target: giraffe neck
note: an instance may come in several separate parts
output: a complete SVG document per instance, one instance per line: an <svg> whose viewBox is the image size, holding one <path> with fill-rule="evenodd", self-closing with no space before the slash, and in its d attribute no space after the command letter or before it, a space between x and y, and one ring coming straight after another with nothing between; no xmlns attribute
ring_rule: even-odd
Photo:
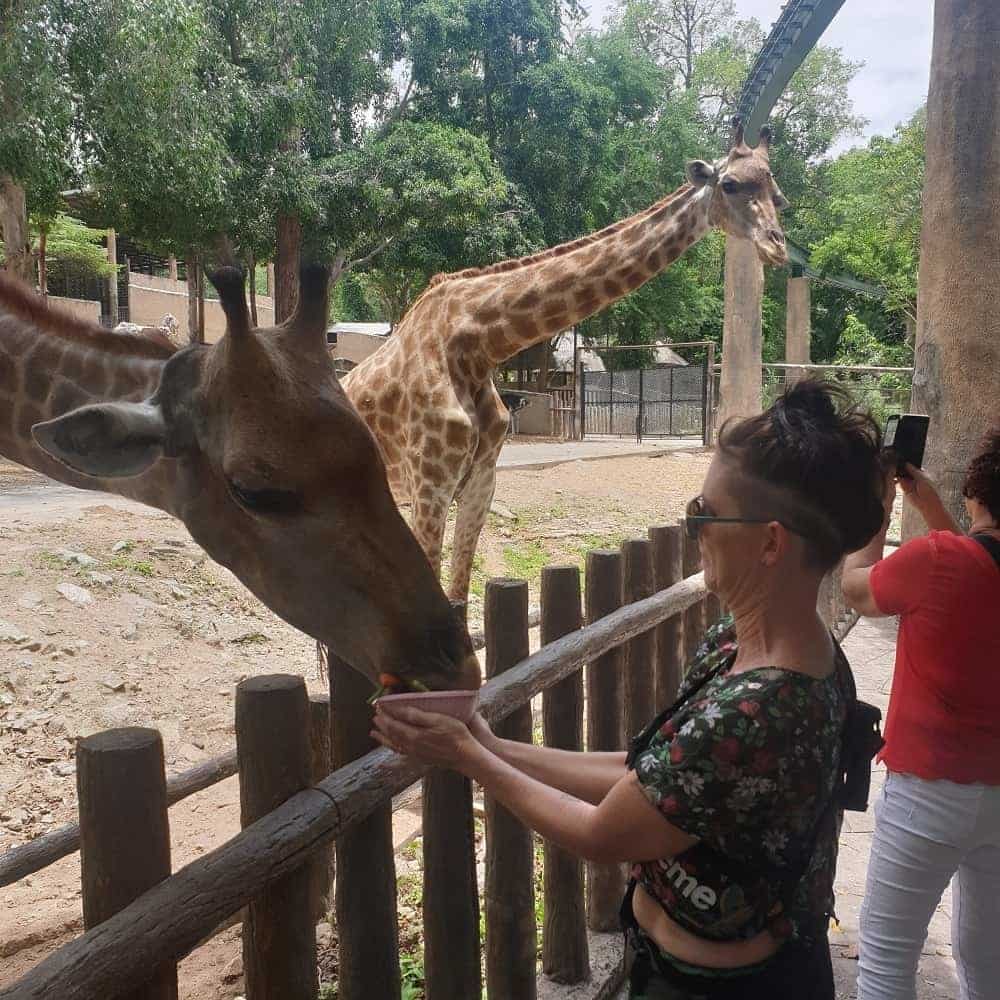
<svg viewBox="0 0 1000 1000"><path fill-rule="evenodd" d="M486 294L472 296L468 313L485 331L479 340L490 368L499 364L520 351L552 337L591 316L643 285L670 265L711 229L712 188L697 189L686 184L672 195L621 224L579 242L541 254L536 262L527 262L522 270L457 280L451 292L463 295L457 286L465 280L485 282Z"/></svg>
<svg viewBox="0 0 1000 1000"><path fill-rule="evenodd" d="M34 443L30 427L87 404L104 401L139 401L154 394L168 352L124 335L100 331L53 312L52 326L0 310L0 455L71 485L133 495L148 502L138 481L123 488L76 473L50 458ZM21 302L5 303L5 308L17 308Z"/></svg>

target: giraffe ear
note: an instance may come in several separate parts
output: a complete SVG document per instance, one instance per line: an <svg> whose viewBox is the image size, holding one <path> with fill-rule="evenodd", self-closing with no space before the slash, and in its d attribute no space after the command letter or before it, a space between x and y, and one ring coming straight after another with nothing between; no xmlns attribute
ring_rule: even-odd
<svg viewBox="0 0 1000 1000"><path fill-rule="evenodd" d="M148 469L164 452L168 432L160 407L149 403L106 403L86 406L32 427L31 433L38 446L49 455L75 471L97 478L119 478L139 475Z"/></svg>
<svg viewBox="0 0 1000 1000"><path fill-rule="evenodd" d="M688 180L694 187L699 188L703 187L709 184L715 184L718 179L718 171L713 165L701 160L696 160L688 163L686 167L686 173Z"/></svg>

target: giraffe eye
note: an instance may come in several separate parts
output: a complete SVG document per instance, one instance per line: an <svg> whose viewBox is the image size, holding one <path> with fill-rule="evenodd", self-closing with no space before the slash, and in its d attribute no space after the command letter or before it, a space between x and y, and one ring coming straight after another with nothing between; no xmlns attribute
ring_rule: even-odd
<svg viewBox="0 0 1000 1000"><path fill-rule="evenodd" d="M288 514L300 511L303 505L302 496L296 492L271 489L251 489L243 486L231 479L226 479L227 487L234 500L242 507L255 513L268 514Z"/></svg>
<svg viewBox="0 0 1000 1000"><path fill-rule="evenodd" d="M721 187L724 193L729 195L737 193L740 188L740 184L733 180L727 178L721 182Z"/></svg>

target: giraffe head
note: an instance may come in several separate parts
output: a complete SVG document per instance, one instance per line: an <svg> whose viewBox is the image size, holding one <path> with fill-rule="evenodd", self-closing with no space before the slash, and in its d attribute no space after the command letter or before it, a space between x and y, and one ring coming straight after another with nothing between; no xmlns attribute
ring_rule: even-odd
<svg viewBox="0 0 1000 1000"><path fill-rule="evenodd" d="M729 235L752 241L762 262L774 266L782 266L788 263L788 253L779 215L789 204L771 174L769 162L771 135L770 128L761 128L759 144L752 149L745 143L742 123L737 117L734 121L733 139L728 156L715 164L695 160L687 166L688 179L695 187L712 189L710 213L710 221Z"/></svg>
<svg viewBox="0 0 1000 1000"><path fill-rule="evenodd" d="M217 344L186 347L165 361L157 391L144 403L110 402L85 406L31 428L35 440L45 451L72 469L105 481L142 474L160 460L167 465L165 507L182 519L196 541L282 618L328 646L337 655L373 679L382 671L438 688L478 687L479 669L464 623L451 607L431 567L391 497L377 443L339 385L326 344L329 270L311 265L303 269L298 307L292 319L273 329L251 328L241 271L225 267L211 276L227 318L227 333Z"/></svg>

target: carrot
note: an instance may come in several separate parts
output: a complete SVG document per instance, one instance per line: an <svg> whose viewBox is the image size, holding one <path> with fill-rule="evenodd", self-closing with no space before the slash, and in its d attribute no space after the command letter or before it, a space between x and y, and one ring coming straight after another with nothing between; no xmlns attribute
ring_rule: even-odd
<svg viewBox="0 0 1000 1000"><path fill-rule="evenodd" d="M384 688L392 688L403 685L401 679L396 675L389 673L380 673L378 678L380 685Z"/></svg>

